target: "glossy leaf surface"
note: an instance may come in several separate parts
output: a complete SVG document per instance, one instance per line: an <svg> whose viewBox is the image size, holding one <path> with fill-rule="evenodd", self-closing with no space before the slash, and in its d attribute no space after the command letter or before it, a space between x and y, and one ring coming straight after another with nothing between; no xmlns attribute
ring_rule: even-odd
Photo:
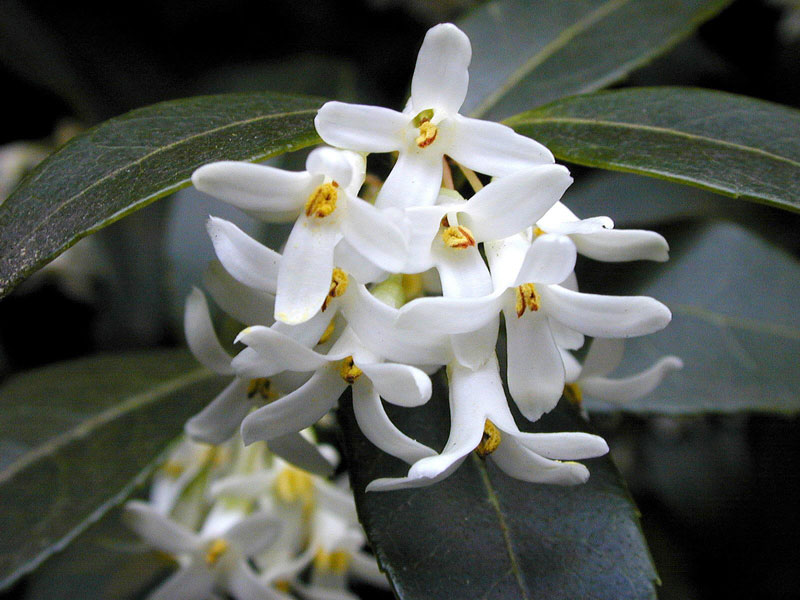
<svg viewBox="0 0 800 600"><path fill-rule="evenodd" d="M0 296L7 294L17 283L83 237L157 199L188 185L191 174L197 167L215 160L260 160L318 142L312 121L321 102L317 99L265 93L251 93L200 97L166 102L133 111L105 122L75 138L39 165L0 207Z"/></svg>

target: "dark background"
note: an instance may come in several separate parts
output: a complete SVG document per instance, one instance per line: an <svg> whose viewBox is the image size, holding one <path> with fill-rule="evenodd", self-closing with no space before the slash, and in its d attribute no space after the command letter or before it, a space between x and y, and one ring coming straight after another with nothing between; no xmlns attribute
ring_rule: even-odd
<svg viewBox="0 0 800 600"><path fill-rule="evenodd" d="M0 87L5 93L0 143L46 139L65 118L84 127L145 104L197 94L266 89L303 93L398 107L403 104L419 44L427 28L438 21L454 19L475 1L432 2L395 0L294 2L261 0L145 1L123 5L4 0L0 4ZM800 598L799 534L800 444L797 421L790 417L745 416L674 419L603 415L598 421L642 509L644 528L663 580L662 599ZM106 268L91 278L91 294L77 298L65 293L56 279L44 277L0 302L0 376L92 352L181 343L179 310L182 292L174 284L182 269L159 243L176 217L164 200L96 235ZM800 98L800 41L780 35L781 7L763 2L741 0L668 55L634 74L629 83L694 85L725 90L797 106ZM796 254L800 248L796 218L777 211L754 207L744 217ZM26 582L2 597L24 597ZM620 224L625 217L607 208ZM590 172L575 170L579 177L593 177Z"/></svg>

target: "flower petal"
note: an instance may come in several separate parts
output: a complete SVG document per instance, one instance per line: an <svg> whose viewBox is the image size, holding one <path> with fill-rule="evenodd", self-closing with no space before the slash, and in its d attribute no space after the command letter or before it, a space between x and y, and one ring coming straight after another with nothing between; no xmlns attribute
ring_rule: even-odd
<svg viewBox="0 0 800 600"><path fill-rule="evenodd" d="M447 211L447 207L439 205L432 206L415 206L404 210L408 234L407 262L403 267L402 271L409 274L420 273L433 267L434 262L431 252L431 246L439 230L442 218Z"/></svg>
<svg viewBox="0 0 800 600"><path fill-rule="evenodd" d="M341 188L347 189L356 188L352 193L356 194L363 183L366 167L366 162L364 156L355 152L322 146L317 148L310 153L306 161L306 168L310 173L327 177L339 184Z"/></svg>
<svg viewBox="0 0 800 600"><path fill-rule="evenodd" d="M242 436L246 445L259 441L269 441L287 434L297 432L314 424L331 409L346 386L344 381L335 370L330 368L317 371L308 382L293 392L255 411L246 417L242 423Z"/></svg>
<svg viewBox="0 0 800 600"><path fill-rule="evenodd" d="M517 277L531 244L530 231L526 231L503 239L491 241L484 243L484 250L491 273L494 289L499 290L515 286Z"/></svg>
<svg viewBox="0 0 800 600"><path fill-rule="evenodd" d="M669 259L669 246L666 240L656 232L644 230L625 230L608 229L585 234L578 234L571 236L580 253L592 259L608 262L617 262L637 260L650 260L663 262Z"/></svg>
<svg viewBox="0 0 800 600"><path fill-rule="evenodd" d="M557 284L563 282L573 271L576 263L577 253L575 246L568 237L554 234L544 234L537 237L530 246L516 279L515 285L521 285L525 283Z"/></svg>
<svg viewBox="0 0 800 600"><path fill-rule="evenodd" d="M642 398L654 390L669 372L683 368L683 362L678 357L668 356L661 359L645 371L629 377L617 379L611 379L603 377L593 376L581 378L580 383L584 393L594 398L611 402L620 403L628 402Z"/></svg>
<svg viewBox="0 0 800 600"><path fill-rule="evenodd" d="M375 556L359 550L351 555L350 569L349 573L357 579L383 589L390 589L387 577L379 568Z"/></svg>
<svg viewBox="0 0 800 600"><path fill-rule="evenodd" d="M468 69L471 58L471 46L468 37L453 24L448 23L437 25L428 30L418 55L411 85L411 100L415 111L419 112L428 109L440 110L446 113L457 113L466 97L469 78Z"/></svg>
<svg viewBox="0 0 800 600"><path fill-rule="evenodd" d="M211 216L206 226L218 258L227 271L236 279L242 283L259 290L275 294L281 259L281 255L253 239L231 222Z"/></svg>
<svg viewBox="0 0 800 600"><path fill-rule="evenodd" d="M560 165L547 164L517 172L494 180L473 196L462 210L462 221L480 241L506 238L523 230L532 225L546 213L563 194L573 180L566 168Z"/></svg>
<svg viewBox="0 0 800 600"><path fill-rule="evenodd" d="M333 265L334 248L341 235L336 227L325 224L310 223L305 215L301 215L292 230L286 243L277 280L275 319L290 324L297 324L307 321L319 312L330 288Z"/></svg>
<svg viewBox="0 0 800 600"><path fill-rule="evenodd" d="M177 555L191 553L199 549L201 545L201 539L193 532L187 529L158 512L150 504L137 500L131 500L125 504L122 518L126 525L140 536L149 545L166 553Z"/></svg>
<svg viewBox="0 0 800 600"><path fill-rule="evenodd" d="M549 326L554 339L559 347L564 349L575 350L582 348L585 341L585 336L581 333L574 330L553 319L548 319Z"/></svg>
<svg viewBox="0 0 800 600"><path fill-rule="evenodd" d="M459 115L452 116L451 133L453 137L447 154L466 167L491 176L504 176L539 165L554 163L554 157L546 147L531 139L518 134L510 128L499 123L469 118Z"/></svg>
<svg viewBox="0 0 800 600"><path fill-rule="evenodd" d="M568 290L559 285L542 286L539 292L548 315L569 327L590 336L609 338L641 336L663 329L671 319L671 313L666 306L652 298L641 296L611 296L579 293Z"/></svg>
<svg viewBox="0 0 800 600"><path fill-rule="evenodd" d="M374 480L367 485L365 489L368 492L373 491L377 492L398 490L403 489L411 489L429 486L445 479L457 469L465 459L467 454L458 458L450 455L443 461L439 461L436 467L438 471L434 471L427 469L423 472L409 473L406 477L394 478L381 478ZM428 461L439 457L429 457L421 460Z"/></svg>
<svg viewBox="0 0 800 600"><path fill-rule="evenodd" d="M224 537L238 547L244 555L248 557L261 552L270 546L277 538L280 532L281 522L274 516L263 512L259 512L248 515L236 523L226 532Z"/></svg>
<svg viewBox="0 0 800 600"><path fill-rule="evenodd" d="M253 569L244 561L239 561L235 566L232 573L228 576L227 581L225 586L230 595L238 600L293 600L293 596L281 592L259 578Z"/></svg>
<svg viewBox="0 0 800 600"><path fill-rule="evenodd" d="M405 435L391 422L386 413L378 393L371 384L358 382L353 388L353 408L358 425L363 434L377 447L387 453L411 464L423 458L435 455L435 451Z"/></svg>
<svg viewBox="0 0 800 600"><path fill-rule="evenodd" d="M302 372L313 371L329 363L326 357L304 346L285 334L276 329L262 326L254 326L243 329L234 341L243 343L259 353L263 360L263 370L261 376L266 377L285 370ZM233 367L237 366L235 358Z"/></svg>
<svg viewBox="0 0 800 600"><path fill-rule="evenodd" d="M365 376L370 379L378 394L387 401L399 406L412 407L419 406L426 403L430 399L432 391L432 385L429 376L419 369L408 365L388 363L359 364Z"/></svg>
<svg viewBox="0 0 800 600"><path fill-rule="evenodd" d="M198 189L264 220L273 221L275 216L283 215L282 221L289 221L296 217L316 185L321 183L320 179L307 172L291 172L269 166L236 161L220 161L203 166L193 172L192 184Z"/></svg>
<svg viewBox="0 0 800 600"><path fill-rule="evenodd" d="M484 327L497 317L503 304L505 290L501 290L490 295L474 298L452 298L448 297L422 298L414 300L401 308L397 320L397 326L401 329L406 329L420 331L433 331L450 334L469 333Z"/></svg>
<svg viewBox="0 0 800 600"><path fill-rule="evenodd" d="M214 574L200 562L196 562L181 568L151 593L146 600L195 600L199 598L207 598L212 593L214 586Z"/></svg>
<svg viewBox="0 0 800 600"><path fill-rule="evenodd" d="M417 151L400 151L398 159L393 168L380 190L376 199L375 206L381 209L392 208L407 208L417 206L429 206L434 204L439 194L443 172L442 155L432 149Z"/></svg>
<svg viewBox="0 0 800 600"><path fill-rule="evenodd" d="M525 418L531 421L535 421L555 407L563 392L565 373L560 353L550 331L547 319L542 316L525 314L521 319L509 309L504 310L506 321L508 356L507 377L510 394Z"/></svg>
<svg viewBox="0 0 800 600"><path fill-rule="evenodd" d="M477 297L489 295L493 292L493 287L490 273L483 260L477 247L458 249L444 247L440 238L434 245L433 257L440 279L443 295L449 297Z"/></svg>
<svg viewBox="0 0 800 600"><path fill-rule="evenodd" d="M450 336L454 358L460 365L474 370L482 366L490 357L495 352L499 329L500 318L496 318L486 325L473 332L462 334L457 334Z"/></svg>
<svg viewBox="0 0 800 600"><path fill-rule="evenodd" d="M315 126L318 134L327 144L360 152L388 152L398 150L403 145L406 129L410 126L409 117L391 109L373 106L350 104L334 101L325 104L321 107L315 119Z"/></svg>
<svg viewBox="0 0 800 600"><path fill-rule="evenodd" d="M207 302L203 294L194 287L187 298L184 316L184 328L188 346L193 355L198 361L211 370L222 375L234 373L231 363L231 357L222 347L216 335L210 316Z"/></svg>
<svg viewBox="0 0 800 600"><path fill-rule="evenodd" d="M185 433L194 440L210 444L219 445L234 435L252 407L252 403L247 397L246 391L249 382L245 379L235 378L232 382L210 403L201 411L189 419L184 426Z"/></svg>
<svg viewBox="0 0 800 600"><path fill-rule="evenodd" d="M584 465L574 462L563 462L547 459L513 442L502 443L490 456L500 469L510 476L523 481L561 485L574 485L585 483L589 477L589 471Z"/></svg>
<svg viewBox="0 0 800 600"><path fill-rule="evenodd" d="M562 460L572 460L599 457L606 454L609 450L607 443L602 437L584 432L532 433L519 432L510 434L515 442L520 444L529 450L547 458Z"/></svg>
<svg viewBox="0 0 800 600"><path fill-rule="evenodd" d="M348 240L343 238L336 246L334 252L334 264L347 273L348 275L352 275L356 280L365 284L384 280L388 275L386 271L377 266L355 248ZM331 299L329 306L337 300Z"/></svg>
<svg viewBox="0 0 800 600"><path fill-rule="evenodd" d="M356 197L347 197L346 206L346 214L340 223L342 234L361 254L376 265L388 271L397 272L401 269L406 261L407 247L407 240L404 232L394 220L391 215Z"/></svg>
<svg viewBox="0 0 800 600"><path fill-rule="evenodd" d="M333 474L334 467L318 449L315 444L307 440L299 433L291 433L271 440L268 445L270 450L274 454L301 469L323 477L327 477Z"/></svg>
<svg viewBox="0 0 800 600"><path fill-rule="evenodd" d="M251 325L255 324L270 325L274 320L274 295L246 286L231 276L225 269L220 262L215 260L210 263L203 276L203 282L204 286L216 304L225 312L241 323Z"/></svg>

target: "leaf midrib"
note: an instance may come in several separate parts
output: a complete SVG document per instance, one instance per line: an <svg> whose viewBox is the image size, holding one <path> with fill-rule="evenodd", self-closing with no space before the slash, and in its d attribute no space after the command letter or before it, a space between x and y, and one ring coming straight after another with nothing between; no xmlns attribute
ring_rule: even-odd
<svg viewBox="0 0 800 600"><path fill-rule="evenodd" d="M86 437L95 430L119 417L136 409L140 408L184 387L215 375L210 371L202 367L193 370L179 377L164 382L147 391L131 396L125 400L77 424L70 429L52 438L28 451L0 472L0 485L4 485L20 472L43 458L51 455L75 440Z"/></svg>
<svg viewBox="0 0 800 600"><path fill-rule="evenodd" d="M262 115L253 118L233 122L180 139L165 146L160 147L154 151L144 155L133 162L127 163L102 177L76 194L64 200L51 212L41 219L28 235L9 248L9 254L32 239L37 232L48 223L50 219L63 209L70 205L94 188L117 176L119 172L137 165L161 153L167 152L176 146L235 127L258 122L298 115L316 113L318 109L307 109L305 110L279 113L268 115ZM43 171L37 174L37 178L44 174ZM14 200L13 196L8 200Z"/></svg>

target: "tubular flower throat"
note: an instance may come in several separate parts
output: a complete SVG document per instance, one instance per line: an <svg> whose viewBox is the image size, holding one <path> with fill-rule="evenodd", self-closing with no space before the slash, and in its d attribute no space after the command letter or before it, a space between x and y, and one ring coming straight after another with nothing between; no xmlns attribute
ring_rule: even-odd
<svg viewBox="0 0 800 600"><path fill-rule="evenodd" d="M305 216L310 217L315 216L319 218L323 218L331 214L335 209L338 196L338 183L335 181L319 185L309 197L305 205Z"/></svg>
<svg viewBox="0 0 800 600"><path fill-rule="evenodd" d="M221 538L217 538L210 543L205 556L205 561L209 567L216 565L222 556L226 553L229 548L229 543L225 540Z"/></svg>
<svg viewBox="0 0 800 600"><path fill-rule="evenodd" d="M274 489L277 496L281 501L287 504L293 504L301 500L303 510L309 514L314 505L314 497L315 493L312 477L310 474L295 467L287 466L277 476L274 483Z"/></svg>
<svg viewBox="0 0 800 600"><path fill-rule="evenodd" d="M324 312L327 308L330 299L341 297L346 292L348 285L348 276L344 271L338 268L334 268L328 294L323 303L321 310Z"/></svg>
<svg viewBox="0 0 800 600"><path fill-rule="evenodd" d="M580 408L582 407L583 396L582 395L582 391L580 387L577 383L567 383L565 385L563 394L566 399L572 404Z"/></svg>
<svg viewBox="0 0 800 600"><path fill-rule="evenodd" d="M500 445L502 438L500 432L492 422L486 418L483 436L475 450L480 458L485 458L496 450Z"/></svg>
<svg viewBox="0 0 800 600"><path fill-rule="evenodd" d="M249 381L247 389L247 397L252 400L256 395L260 396L263 400L269 400L271 397L271 386L269 378L256 378Z"/></svg>
<svg viewBox="0 0 800 600"><path fill-rule="evenodd" d="M467 228L463 226L456 226L454 227L448 227L442 231L442 237L445 245L450 248L459 249L465 249L476 245L476 241L471 231Z"/></svg>
<svg viewBox="0 0 800 600"><path fill-rule="evenodd" d="M533 283L526 283L517 287L516 292L516 298L515 307L518 318L522 316L526 310L533 312L538 311L540 304L540 298Z"/></svg>
<svg viewBox="0 0 800 600"><path fill-rule="evenodd" d="M354 364L353 356L349 356L342 360L340 368L340 374L343 380L352 385L363 373L361 369Z"/></svg>
<svg viewBox="0 0 800 600"><path fill-rule="evenodd" d="M435 141L438 134L438 128L431 122L434 112L432 108L419 113L413 120L413 125L419 130L419 134L415 139L415 144L421 149L429 146Z"/></svg>

